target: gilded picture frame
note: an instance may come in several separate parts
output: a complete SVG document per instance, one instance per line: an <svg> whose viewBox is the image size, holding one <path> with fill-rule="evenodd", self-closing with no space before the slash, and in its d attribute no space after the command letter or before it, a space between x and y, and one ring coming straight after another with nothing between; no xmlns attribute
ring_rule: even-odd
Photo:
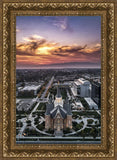
<svg viewBox="0 0 117 160"><path fill-rule="evenodd" d="M108 160L109 159L115 160L117 157L117 148L116 144L117 136L117 124L116 93L116 82L115 84L117 74L116 69L117 61L117 56L115 52L117 48L116 45L117 41L116 40L117 32L115 26L117 22L117 4L115 0L108 1L98 0L99 1L91 0L78 0L67 1L63 0L53 0L49 1L45 0L33 0L35 1L27 0L11 0L3 0L1 2L0 12L2 16L0 22L1 27L0 31L1 37L0 41L2 45L0 45L1 55L1 84L0 88L1 92L1 100L0 115L1 119L0 130L1 131L0 138L1 143L0 146L0 159L55 159L104 159ZM39 15L43 16L56 15L100 15L102 20L101 25L102 56L101 61L101 78L102 82L101 93L101 114L101 144L82 144L41 144L16 144L15 141L15 101L15 89L16 72L15 74L16 63L15 65L16 60L15 56L16 52L16 44L15 40L16 36L15 31L16 23L16 19L15 19L17 15Z"/></svg>

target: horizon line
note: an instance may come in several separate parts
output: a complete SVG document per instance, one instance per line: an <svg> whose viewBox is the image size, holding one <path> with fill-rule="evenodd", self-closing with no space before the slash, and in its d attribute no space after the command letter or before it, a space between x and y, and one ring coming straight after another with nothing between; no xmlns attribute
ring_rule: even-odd
<svg viewBox="0 0 117 160"><path fill-rule="evenodd" d="M16 70L19 69L19 70L24 69L40 69L38 70L45 69L55 69L53 70L58 69L101 69L101 67L77 67L79 68L75 67L73 68L69 67L71 68L16 68Z"/></svg>

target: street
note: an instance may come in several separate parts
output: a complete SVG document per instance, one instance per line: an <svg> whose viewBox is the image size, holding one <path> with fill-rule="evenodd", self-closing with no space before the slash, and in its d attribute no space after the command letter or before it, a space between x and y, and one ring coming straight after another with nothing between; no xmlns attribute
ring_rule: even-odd
<svg viewBox="0 0 117 160"><path fill-rule="evenodd" d="M54 78L54 75L46 86L46 88L41 97L42 100L45 96L48 90L53 82Z"/></svg>

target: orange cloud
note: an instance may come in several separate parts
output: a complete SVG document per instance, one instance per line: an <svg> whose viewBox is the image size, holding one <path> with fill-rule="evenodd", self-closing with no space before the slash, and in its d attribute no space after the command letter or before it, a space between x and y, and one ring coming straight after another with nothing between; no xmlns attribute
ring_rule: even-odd
<svg viewBox="0 0 117 160"><path fill-rule="evenodd" d="M32 37L25 38L25 41L26 42L17 44L16 48L17 62L18 65L26 65L24 64L31 65L44 65L60 63L80 62L100 62L101 52L101 46L100 44L96 44L94 47L90 48L89 49L87 45L83 46L75 45L71 45L61 46L60 44L53 42L49 42L45 39L42 37L37 35L33 35Z"/></svg>

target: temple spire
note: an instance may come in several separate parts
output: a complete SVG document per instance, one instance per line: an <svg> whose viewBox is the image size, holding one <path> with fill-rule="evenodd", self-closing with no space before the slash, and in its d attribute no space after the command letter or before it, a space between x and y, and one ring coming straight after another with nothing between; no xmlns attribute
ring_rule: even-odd
<svg viewBox="0 0 117 160"><path fill-rule="evenodd" d="M61 94L59 86L59 81L58 84L57 89L57 93L56 97L59 98L61 97Z"/></svg>

